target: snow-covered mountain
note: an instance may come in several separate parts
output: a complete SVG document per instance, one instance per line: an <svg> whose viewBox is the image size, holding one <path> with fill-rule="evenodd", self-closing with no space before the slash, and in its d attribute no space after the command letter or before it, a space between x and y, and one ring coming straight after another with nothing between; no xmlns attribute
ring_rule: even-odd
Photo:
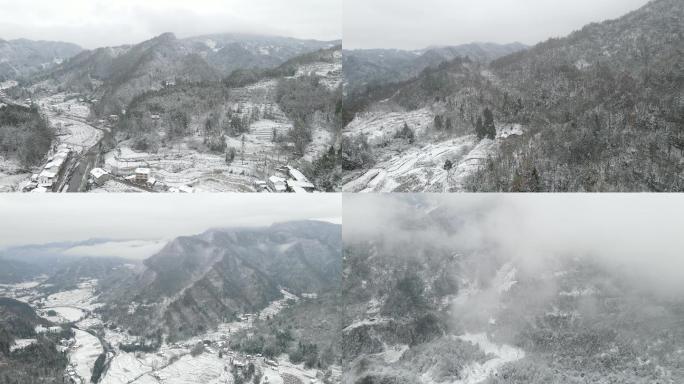
<svg viewBox="0 0 684 384"><path fill-rule="evenodd" d="M681 318L684 303L679 295L663 292L622 263L622 258L613 259L600 253L607 250L595 249L591 252L576 252L562 240L563 234L546 233L542 240L535 231L508 228L502 217L515 216L512 199L452 199L436 195L387 195L379 197L365 195L346 199L343 221L359 227L344 230L344 246L342 352L346 367L342 383L449 383L526 384L587 382L676 383L684 378L681 367L684 339Z"/></svg>
<svg viewBox="0 0 684 384"><path fill-rule="evenodd" d="M144 261L144 269L104 294L108 303L106 311L108 318L124 324L138 334L162 330L174 339L195 335L223 321L230 321L236 314L257 312L273 301L282 297L281 288L295 294L331 292L339 285L341 262L341 229L339 225L313 221L276 224L267 228L212 230L196 236L181 237L172 241L158 253ZM129 311L132 302L139 304L133 312Z"/></svg>
<svg viewBox="0 0 684 384"><path fill-rule="evenodd" d="M372 87L345 102L345 117L343 167L350 171L343 179L343 190L352 191L682 191L683 183L682 79L684 71L682 49L684 5L677 0L653 0L641 8L617 19L588 25L564 38L552 39L525 50L484 63L457 58L421 72L417 77L400 82Z"/></svg>
<svg viewBox="0 0 684 384"><path fill-rule="evenodd" d="M336 42L326 42L288 38L230 34L205 36L179 39L172 33L165 33L139 44L114 47L105 47L84 51L53 69L38 74L33 80L45 86L86 93L99 100L103 113L120 111L135 97L146 91L162 89L167 83L186 82L216 82L238 69L273 68L296 56L313 51L334 46Z"/></svg>

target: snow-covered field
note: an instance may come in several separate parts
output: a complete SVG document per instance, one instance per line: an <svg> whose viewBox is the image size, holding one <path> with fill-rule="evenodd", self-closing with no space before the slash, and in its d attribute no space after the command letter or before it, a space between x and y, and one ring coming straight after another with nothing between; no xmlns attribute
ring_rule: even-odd
<svg viewBox="0 0 684 384"><path fill-rule="evenodd" d="M48 116L51 126L56 129L58 136L57 140L59 144L65 143L71 148L79 153L84 151L96 144L103 134L101 130L95 128L84 122L90 116L90 105L75 98L65 100L68 95L61 93L41 98L38 103Z"/></svg>
<svg viewBox="0 0 684 384"><path fill-rule="evenodd" d="M57 323L67 323L74 322L78 321L86 315L85 311L75 307L47 307L42 309L42 317L52 322ZM46 314L50 310L56 311L57 315L55 316L50 316Z"/></svg>
<svg viewBox="0 0 684 384"><path fill-rule="evenodd" d="M205 352L195 357L188 354L182 357L177 361L167 366L148 375L149 379L144 377L133 383L157 383L159 382L167 384L220 383L224 383L232 379L230 372L225 370L224 368L228 362L224 359L219 358L217 354L210 354Z"/></svg>
<svg viewBox="0 0 684 384"><path fill-rule="evenodd" d="M227 164L223 155L199 152L190 148L185 142L170 148L161 148L157 153L137 152L133 150L125 144L105 154L105 167L115 175L126 176L133 174L136 168L142 167L151 168L151 177L171 187L191 186L197 191L216 192L254 192L254 183L255 177L251 177L255 171L256 160L246 155L244 165L239 154L240 144L232 142L237 147L238 151L232 164ZM116 187L111 183L104 186L108 190ZM253 146L246 138L245 148Z"/></svg>
<svg viewBox="0 0 684 384"><path fill-rule="evenodd" d="M441 192L459 190L460 183L482 165L489 154L494 151L496 142L485 139L478 143L474 135L468 135L445 141L410 148L401 153L395 154L387 154L386 159L380 161L370 170L343 185L343 192L393 192L397 191L430 192ZM444 167L446 160L450 160L454 164L452 169L448 174Z"/></svg>
<svg viewBox="0 0 684 384"><path fill-rule="evenodd" d="M75 337L75 344L69 349L69 361L75 372L80 377L86 382L90 382L94 365L97 358L103 351L103 349L98 338L87 332L78 329L74 329Z"/></svg>
<svg viewBox="0 0 684 384"><path fill-rule="evenodd" d="M80 283L78 288L74 290L58 292L49 296L42 301L43 307L77 307L82 309L93 310L99 307L101 304L95 302L94 293L97 282L95 279L87 282Z"/></svg>
<svg viewBox="0 0 684 384"><path fill-rule="evenodd" d="M103 135L101 131L85 123L67 118L63 117L58 117L52 116L50 119L50 123L54 126L59 126L58 131L58 140L60 144L65 143L74 150L80 153L94 146Z"/></svg>
<svg viewBox="0 0 684 384"><path fill-rule="evenodd" d="M92 188L89 192L96 193L135 193L146 192L146 190L121 182L117 180L107 180L103 185Z"/></svg>

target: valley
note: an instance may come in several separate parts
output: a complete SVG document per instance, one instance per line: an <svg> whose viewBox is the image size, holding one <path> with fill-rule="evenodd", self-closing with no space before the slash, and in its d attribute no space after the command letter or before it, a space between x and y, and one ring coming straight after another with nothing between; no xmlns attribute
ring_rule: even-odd
<svg viewBox="0 0 684 384"><path fill-rule="evenodd" d="M250 330L254 320L277 315L287 301L298 298L284 291L286 299L276 300L259 314L243 314L238 316L242 321L219 324L216 330L178 342L161 345L156 352L127 352L121 349L121 345L136 344L139 339L126 333L113 323L104 324L96 309L101 306L95 293L97 280L85 281L75 290L57 292L47 296L41 293L44 283L40 281L3 285L0 289L0 296L17 299L28 303L45 319L54 323L57 328L70 327L74 333L73 339L63 339L60 343L67 353L69 362L66 368L65 379L73 383L90 383L99 356L105 356L103 362L98 365L103 372L97 382L106 384L141 383L234 383L231 371L236 369L240 371L249 369L270 383L305 383L322 382L317 379L323 375L315 369L307 369L301 364L291 364L285 355L271 359L230 350L229 346L231 333ZM196 355L197 345L202 345L202 352ZM16 350L29 345L19 345ZM49 315L53 310L57 315Z"/></svg>
<svg viewBox="0 0 684 384"><path fill-rule="evenodd" d="M82 51L78 55L17 81L3 81L2 103L40 115L51 131L44 134L47 144L22 163L13 158L19 148L12 133L7 135L7 154L0 165L0 186L9 191L62 192L306 192L336 188L328 179L335 176L334 148L338 147L337 99L342 83L341 47L333 42L301 41L285 38L231 35L178 39L172 34L165 34L137 45Z"/></svg>
<svg viewBox="0 0 684 384"><path fill-rule="evenodd" d="M0 267L7 273L0 278L0 365L25 366L23 382L40 379L50 382L123 384L128 383L338 383L341 373L335 339L337 330L335 288L339 282L340 225L306 220L276 223L266 227L212 229L200 234L175 238L142 260L71 255L68 250L104 244L97 239L80 243L59 243L2 249ZM40 363L53 368L49 373L40 369ZM34 348L48 348L38 354Z"/></svg>

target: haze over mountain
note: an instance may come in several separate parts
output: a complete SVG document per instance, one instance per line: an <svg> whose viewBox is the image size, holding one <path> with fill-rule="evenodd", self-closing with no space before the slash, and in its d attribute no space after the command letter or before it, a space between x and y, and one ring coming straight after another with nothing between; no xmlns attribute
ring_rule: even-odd
<svg viewBox="0 0 684 384"><path fill-rule="evenodd" d="M378 86L388 83L405 81L416 76L426 68L435 67L442 63L458 57L467 57L474 61L486 63L503 56L526 49L524 44L517 43L505 44L483 43L472 43L456 46L430 47L418 50L378 49L343 50L343 67L345 83L345 91L349 94L354 94L368 86Z"/></svg>
<svg viewBox="0 0 684 384"><path fill-rule="evenodd" d="M21 79L34 73L43 70L60 63L82 51L82 48L77 45L71 43L47 41L34 41L25 39L5 40L0 39L0 81Z"/></svg>
<svg viewBox="0 0 684 384"><path fill-rule="evenodd" d="M590 382L675 383L683 379L681 348L684 344L681 317L684 308L681 261L675 253L682 240L675 231L651 231L651 220L661 220L668 225L681 225L682 204L667 198L650 199L643 196L604 197L595 195L541 196L462 196L442 194L346 194L345 207L342 352L346 367L342 383L450 383L525 384ZM662 215L664 205L671 205L672 211Z"/></svg>

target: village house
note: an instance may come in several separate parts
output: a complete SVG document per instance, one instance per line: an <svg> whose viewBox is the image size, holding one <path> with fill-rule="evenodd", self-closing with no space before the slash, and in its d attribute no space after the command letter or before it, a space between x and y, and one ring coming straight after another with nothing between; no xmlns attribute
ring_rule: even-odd
<svg viewBox="0 0 684 384"><path fill-rule="evenodd" d="M315 189L315 187L302 172L288 165L287 168L289 178L290 177L287 181L288 188L293 192L313 192Z"/></svg>
<svg viewBox="0 0 684 384"><path fill-rule="evenodd" d="M151 171L150 168L141 168L143 167L135 169L134 176L136 177L134 178L135 182L142 184L147 183L150 176Z"/></svg>
<svg viewBox="0 0 684 384"><path fill-rule="evenodd" d="M269 178L268 185L271 190L278 193L285 192L287 191L287 185L285 179L281 177L277 176L270 176Z"/></svg>
<svg viewBox="0 0 684 384"><path fill-rule="evenodd" d="M44 167L42 171L38 174L37 179L38 186L48 189L52 188L52 187L59 175L70 153L70 149L64 145L60 145L57 149L56 154L49 158L48 163Z"/></svg>
<svg viewBox="0 0 684 384"><path fill-rule="evenodd" d="M105 182L111 179L111 174L103 169L101 168L94 168L90 171L90 175L92 178L93 182L99 186L101 186L105 184Z"/></svg>

